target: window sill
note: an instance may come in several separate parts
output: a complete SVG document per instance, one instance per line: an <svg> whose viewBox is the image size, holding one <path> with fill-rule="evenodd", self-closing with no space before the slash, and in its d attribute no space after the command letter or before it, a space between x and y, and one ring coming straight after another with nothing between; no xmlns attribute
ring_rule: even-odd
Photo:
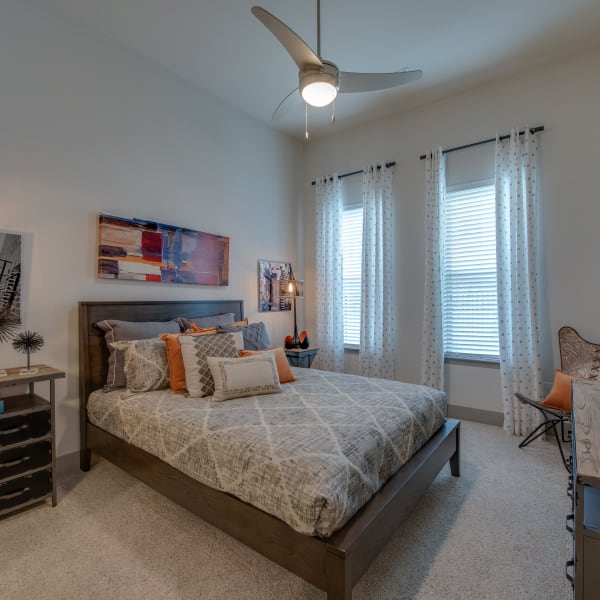
<svg viewBox="0 0 600 600"><path fill-rule="evenodd" d="M447 363L468 364L472 364L478 366L482 366L499 367L500 363L499 357L495 357L472 355L445 355L444 360Z"/></svg>
<svg viewBox="0 0 600 600"><path fill-rule="evenodd" d="M358 354L359 350L359 345L353 344L345 344L344 347L344 351L357 352Z"/></svg>

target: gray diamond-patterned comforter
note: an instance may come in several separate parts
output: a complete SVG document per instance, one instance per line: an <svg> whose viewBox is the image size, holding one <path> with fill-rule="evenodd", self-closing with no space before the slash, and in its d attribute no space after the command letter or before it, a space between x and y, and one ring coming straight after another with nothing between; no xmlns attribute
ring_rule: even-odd
<svg viewBox="0 0 600 600"><path fill-rule="evenodd" d="M283 385L282 393L215 402L209 398L188 398L172 394L167 390L132 394L121 390L92 393L88 403L89 420L95 425L143 449L204 484L229 493L281 519L300 533L327 537L342 526L443 424L447 411L446 394L431 388L394 381L339 374L312 369L293 369L297 381Z"/></svg>

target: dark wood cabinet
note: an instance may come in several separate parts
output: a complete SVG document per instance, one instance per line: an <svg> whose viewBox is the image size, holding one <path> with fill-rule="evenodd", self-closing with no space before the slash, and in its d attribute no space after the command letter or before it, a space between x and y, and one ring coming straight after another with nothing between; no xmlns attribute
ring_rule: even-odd
<svg viewBox="0 0 600 600"><path fill-rule="evenodd" d="M573 502L573 514L567 516L567 529L573 533L573 559L567 563L567 575L573 584L575 600L596 600L600 589L600 407L600 382L573 380L573 401L572 472L569 488Z"/></svg>
<svg viewBox="0 0 600 600"><path fill-rule="evenodd" d="M54 436L55 380L65 377L65 373L45 365L36 365L37 372L32 374L21 374L19 368L7 369L7 375L0 378L0 388L20 387L26 386L27 392L0 398L4 405L0 417L0 517L47 499L52 499L52 506L56 505L55 445ZM49 382L49 392L47 398L34 392L35 383Z"/></svg>

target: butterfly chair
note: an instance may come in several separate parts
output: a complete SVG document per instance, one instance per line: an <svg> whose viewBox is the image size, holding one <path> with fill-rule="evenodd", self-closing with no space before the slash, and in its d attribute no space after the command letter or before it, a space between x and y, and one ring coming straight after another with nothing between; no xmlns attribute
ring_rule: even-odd
<svg viewBox="0 0 600 600"><path fill-rule="evenodd" d="M519 445L520 449L525 447L541 436L552 430L566 469L570 472L570 463L565 456L562 443L569 441L565 436L565 424L570 424L572 393L571 388L572 378L598 379L600 375L600 344L594 344L582 338L574 328L565 325L559 331L559 348L561 360L561 369L555 371L554 383L550 392L543 401L539 402L531 399L517 392L516 397L524 404L528 404L541 412L544 418L543 422L527 435ZM559 424L561 429L560 438L557 429Z"/></svg>

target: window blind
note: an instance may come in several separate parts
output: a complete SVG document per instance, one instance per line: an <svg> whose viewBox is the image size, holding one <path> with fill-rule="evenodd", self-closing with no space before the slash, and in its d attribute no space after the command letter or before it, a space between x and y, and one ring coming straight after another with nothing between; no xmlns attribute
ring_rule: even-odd
<svg viewBox="0 0 600 600"><path fill-rule="evenodd" d="M495 190L493 184L446 192L446 218L444 224L444 299L444 349L446 357L451 357L481 360L495 360L499 357L496 264Z"/></svg>
<svg viewBox="0 0 600 600"><path fill-rule="evenodd" d="M358 348L360 343L361 292L362 250L362 235L363 213L362 206L344 208L342 223L343 282L344 346Z"/></svg>

